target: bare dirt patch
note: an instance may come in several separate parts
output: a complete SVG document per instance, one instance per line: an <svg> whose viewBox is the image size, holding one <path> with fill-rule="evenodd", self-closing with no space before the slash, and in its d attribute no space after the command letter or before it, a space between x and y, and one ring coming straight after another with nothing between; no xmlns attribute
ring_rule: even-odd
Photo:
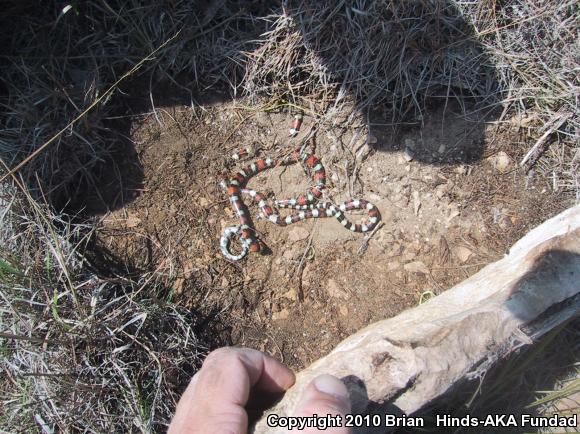
<svg viewBox="0 0 580 434"><path fill-rule="evenodd" d="M417 124L396 128L378 120L343 123L336 119L318 123L307 115L298 138L287 137L292 117L288 112L262 112L236 101L196 109L180 106L168 107L135 120L131 135L143 172L142 186L133 201L105 216L98 232L98 247L122 262L128 270L149 271L159 284L171 288L168 295L176 303L217 316L230 329L225 341L269 351L296 369L305 366L331 349L340 340L372 322L389 317L447 289L500 257L517 237L567 205L566 200L551 192L545 179L526 175L513 164L525 150L526 132L510 124L485 123L483 116L468 115L456 104L432 107ZM258 235L269 251L232 264L219 252L219 238L224 227L236 224L236 218L218 184L218 173L230 173L244 164L234 165L229 157L236 149L248 145L260 150L260 156L280 156L301 145L309 134L307 149L320 157L327 171L326 199L337 203L352 197L364 198L378 205L384 224L371 237L346 231L335 219L311 220L280 228L266 221L256 221ZM300 165L268 170L252 179L248 186L276 198L294 197L308 189L310 177ZM254 215L258 210L246 200Z"/></svg>

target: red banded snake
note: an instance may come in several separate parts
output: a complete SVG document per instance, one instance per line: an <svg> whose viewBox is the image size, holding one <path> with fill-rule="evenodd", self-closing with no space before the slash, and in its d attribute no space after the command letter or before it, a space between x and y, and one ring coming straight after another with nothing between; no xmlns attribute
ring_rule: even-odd
<svg viewBox="0 0 580 434"><path fill-rule="evenodd" d="M310 218L335 217L345 228L354 232L368 232L373 230L381 219L379 211L375 205L364 200L355 199L336 205L329 202L318 202L326 185L326 175L324 167L316 156L295 150L288 156L280 160L270 158L260 159L240 170L230 178L224 178L221 183L222 188L227 192L231 204L240 221L240 225L225 228L220 241L221 252L228 259L235 261L243 259L249 252L258 252L262 249L260 243L256 237L249 211L242 199L243 194L248 195L256 202L261 212L258 216L280 226L286 226ZM290 208L298 211L284 217L279 214L276 208L269 206L265 196L254 190L244 188L250 178L265 170L281 165L285 166L295 163L303 163L312 173L312 177L315 183L305 195L301 195L294 199L277 200L273 202L277 208ZM343 213L351 210L367 210L368 218L362 223L351 223ZM231 238L239 233L242 251L238 254L232 254L229 249ZM237 160L253 154L250 148L243 148L231 157Z"/></svg>

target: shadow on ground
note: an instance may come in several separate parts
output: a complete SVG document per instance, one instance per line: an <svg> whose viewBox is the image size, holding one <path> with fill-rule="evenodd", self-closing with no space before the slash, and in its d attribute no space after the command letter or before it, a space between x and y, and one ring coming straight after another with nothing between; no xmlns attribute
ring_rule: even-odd
<svg viewBox="0 0 580 434"><path fill-rule="evenodd" d="M361 13L352 2L341 3L337 8L324 2L311 1L284 6L290 21L289 30L298 29L304 41L304 48L315 56L320 65L366 118L371 134L378 138L375 148L380 152L405 151L408 156L427 164L443 164L474 163L484 156L485 123L494 119L497 105L498 85L493 65L475 39L472 28L452 1L445 0L429 4L414 1L412 6L395 6L385 3L380 15ZM153 71L120 86L120 90L111 106L118 108L105 121L105 127L117 132L120 139L114 147L111 158L96 167L89 182L82 185L68 203L68 210L90 215L99 214L122 207L141 192L143 175L138 156L130 139L131 120L160 107L173 105L206 106L232 99L228 90L217 85L202 91L183 74L169 81ZM305 79L307 73L299 65L287 74L288 85ZM263 5L264 16L273 8L279 8L280 4L273 2ZM254 41L235 41L236 45L251 47ZM417 130L421 132L421 141L411 141L407 136L417 136ZM271 30L271 28L257 29L256 37L265 30ZM222 2L222 8L233 7L227 2ZM219 22L210 21L207 25L211 27Z"/></svg>

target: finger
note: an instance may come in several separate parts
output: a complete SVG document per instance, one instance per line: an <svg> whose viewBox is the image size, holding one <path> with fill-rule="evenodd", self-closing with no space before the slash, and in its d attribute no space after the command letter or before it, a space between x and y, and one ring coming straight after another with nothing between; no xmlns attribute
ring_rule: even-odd
<svg viewBox="0 0 580 434"><path fill-rule="evenodd" d="M204 390L204 395L209 396L229 397L229 401L237 405L243 406L247 404L250 388L254 388L271 393L277 393L285 391L294 384L295 377L293 372L275 359L258 351L250 349L227 347L215 351L208 356L199 373L198 388Z"/></svg>
<svg viewBox="0 0 580 434"><path fill-rule="evenodd" d="M239 355L240 359L248 371L250 378L251 386L260 390L271 393L277 393L286 391L295 383L295 374L286 366L274 358L259 351L250 349L236 348L235 350Z"/></svg>
<svg viewBox="0 0 580 434"><path fill-rule="evenodd" d="M259 387L268 392L281 392L290 387L296 380L292 371L274 359L255 350L235 348L224 348L212 352L206 359L202 367L194 377L180 400L170 428L170 433L185 432L246 432L248 420L244 407L248 400L250 389L254 386Z"/></svg>
<svg viewBox="0 0 580 434"><path fill-rule="evenodd" d="M296 412L296 416L311 416L315 414L319 416L334 415L339 415L343 416L351 411L351 406L348 391L346 387L340 380L333 376L329 375L322 375L315 378L306 388L304 392L298 408ZM350 428L340 427L328 428L325 432L331 434L351 434ZM305 434L318 433L319 431L315 428L307 428L302 431ZM344 416L342 420L344 424Z"/></svg>

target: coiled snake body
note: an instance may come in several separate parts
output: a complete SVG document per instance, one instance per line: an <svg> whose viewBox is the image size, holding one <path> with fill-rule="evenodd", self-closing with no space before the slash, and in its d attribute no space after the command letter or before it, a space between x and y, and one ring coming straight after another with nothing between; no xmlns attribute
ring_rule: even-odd
<svg viewBox="0 0 580 434"><path fill-rule="evenodd" d="M242 195L248 195L256 202L261 212L259 217L281 226L286 226L310 218L335 217L345 228L355 232L365 232L372 231L380 220L380 213L375 205L364 200L355 199L336 205L329 202L318 202L326 185L326 175L324 167L318 158L314 155L295 150L288 156L280 160L270 158L260 159L240 170L230 178L222 179L221 186L226 190L231 204L241 223L237 226L227 227L224 231L220 240L221 253L230 260L237 261L243 259L249 252L258 252L262 249L256 235L248 209L242 199ZM275 208L269 206L265 196L254 190L244 188L250 178L263 171L280 165L284 166L300 162L310 170L315 184L305 195L301 195L294 199L274 200ZM343 213L351 210L367 210L368 218L362 223L351 223ZM242 251L237 255L230 252L231 238L239 234ZM232 156L236 160L252 155L252 151L248 148L244 148ZM289 208L299 210L284 217L279 214L276 208Z"/></svg>

